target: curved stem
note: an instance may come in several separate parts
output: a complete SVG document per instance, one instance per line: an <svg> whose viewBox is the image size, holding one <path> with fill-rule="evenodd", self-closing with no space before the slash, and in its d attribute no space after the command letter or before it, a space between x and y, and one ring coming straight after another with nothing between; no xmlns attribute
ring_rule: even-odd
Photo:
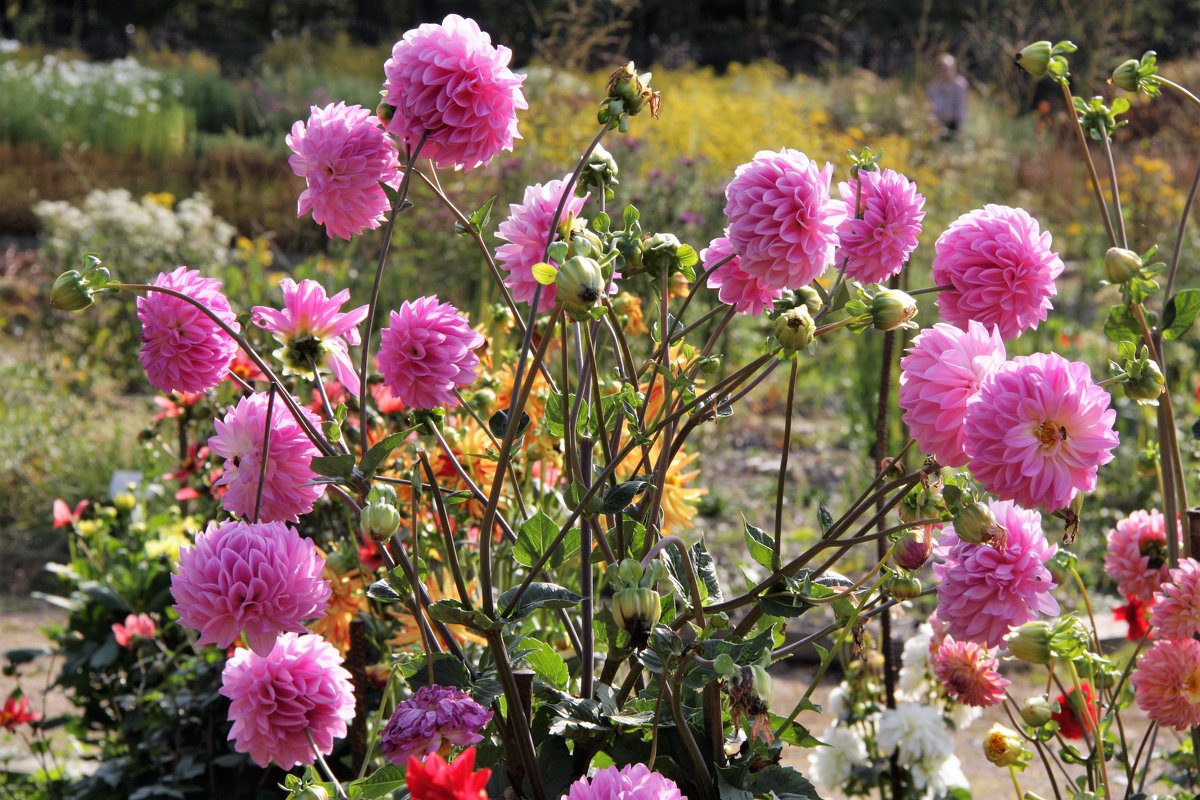
<svg viewBox="0 0 1200 800"><path fill-rule="evenodd" d="M1068 114L1072 122L1078 143L1083 153L1098 206L1101 211L1107 234L1111 245L1116 246L1117 240L1110 216L1107 204L1104 198L1097 170L1075 108L1069 85L1065 82L1060 83L1064 97Z"/></svg>

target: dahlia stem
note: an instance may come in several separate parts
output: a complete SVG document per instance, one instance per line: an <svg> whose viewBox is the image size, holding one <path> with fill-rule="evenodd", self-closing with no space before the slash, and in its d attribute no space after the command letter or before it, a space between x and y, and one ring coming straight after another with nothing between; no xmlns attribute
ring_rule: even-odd
<svg viewBox="0 0 1200 800"><path fill-rule="evenodd" d="M419 602L417 584L413 583L412 594L414 621L418 622L418 628L425 654L425 663L427 680L430 685L436 684L432 656L435 652L432 633L429 629L424 618L424 613ZM412 542L412 551L419 561L420 554L419 509L420 484L414 483L410 496L411 500L410 527ZM461 594L465 599L465 590Z"/></svg>
<svg viewBox="0 0 1200 800"><path fill-rule="evenodd" d="M1089 149L1084 133L1074 106L1073 98L1068 83L1064 82L1060 83L1065 100L1067 113L1072 122L1078 143L1083 153L1098 206L1101 212L1109 240L1111 245L1116 246L1117 240L1110 216L1107 204L1104 198L1097 170Z"/></svg>
<svg viewBox="0 0 1200 800"><path fill-rule="evenodd" d="M908 290L905 292L911 296L916 296L951 290L955 287L951 285L937 285L939 286L928 287L912 290Z"/></svg>
<svg viewBox="0 0 1200 800"><path fill-rule="evenodd" d="M260 518L260 513L270 448L270 438L272 427L273 410L275 398L275 384L270 384L268 391L268 397L264 428L262 450L260 457L260 467L256 492L253 521L257 524Z"/></svg>
<svg viewBox="0 0 1200 800"><path fill-rule="evenodd" d="M799 362L798 357L792 357L785 410L784 431L778 475L775 508L775 525L771 568L776 571L782 566L781 558L784 496L792 434L792 421Z"/></svg>
<svg viewBox="0 0 1200 800"><path fill-rule="evenodd" d="M1112 193L1114 214L1117 222L1117 230L1120 242L1122 248L1128 248L1128 242L1120 197L1118 180L1116 167L1111 145L1111 138L1106 135L1102 139L1108 170L1108 175Z"/></svg>
<svg viewBox="0 0 1200 800"><path fill-rule="evenodd" d="M643 569L649 565L652 559L668 546L673 546L679 552L684 568L698 625L702 628L706 625L703 608L703 602L699 587L699 583L693 562L685 542L677 536L671 535L662 538L653 544L649 552L641 559L641 565Z"/></svg>
<svg viewBox="0 0 1200 800"><path fill-rule="evenodd" d="M417 452L427 483L433 487L434 504L446 551L446 559L463 605L469 608L473 606L458 558L458 550L455 545L446 508L441 494L438 490L438 483L427 453L424 448L419 448ZM414 533L416 529L416 520L414 516ZM419 551L414 551L419 557Z"/></svg>
<svg viewBox="0 0 1200 800"><path fill-rule="evenodd" d="M1166 281L1163 298L1170 299L1178 270L1187 223L1200 185L1200 167L1198 167L1194 177L1181 215Z"/></svg>
<svg viewBox="0 0 1200 800"><path fill-rule="evenodd" d="M1103 656L1103 651L1089 594L1083 581L1076 568L1072 565L1068 571L1072 577L1080 591L1089 619L1092 629L1097 655Z"/></svg>
<svg viewBox="0 0 1200 800"><path fill-rule="evenodd" d="M1008 769L1016 794L1017 800L1023 800L1024 796L1019 781L1016 769L1012 765L1008 765Z"/></svg>
<svg viewBox="0 0 1200 800"><path fill-rule="evenodd" d="M661 686L676 723L676 728L683 741L693 768L696 772L697 783L700 789L703 800L712 800L713 796L712 786L713 780L680 703L679 694L682 690L682 680L680 676L679 692L672 691L667 681L663 680Z"/></svg>
<svg viewBox="0 0 1200 800"><path fill-rule="evenodd" d="M306 727L305 734L311 746L316 759L320 766L321 770L334 786L339 800L349 800L348 796L339 781L335 776L326 760L316 744L310 731Z"/></svg>

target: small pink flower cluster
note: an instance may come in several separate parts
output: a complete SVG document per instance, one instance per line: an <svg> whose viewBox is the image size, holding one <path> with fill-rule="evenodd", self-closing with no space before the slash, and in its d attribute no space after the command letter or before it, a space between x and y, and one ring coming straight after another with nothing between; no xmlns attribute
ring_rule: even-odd
<svg viewBox="0 0 1200 800"><path fill-rule="evenodd" d="M117 644L121 647L131 649L135 646L138 639L153 639L157 634L157 625L150 616L144 613L127 615L124 623L114 623L111 627Z"/></svg>
<svg viewBox="0 0 1200 800"><path fill-rule="evenodd" d="M1131 679L1135 689L1136 703L1152 720L1180 731L1200 725L1200 643L1194 637L1200 633L1200 562L1187 557L1175 568L1170 570L1167 579L1161 583L1153 598L1151 621L1154 631L1159 638L1138 662Z"/></svg>

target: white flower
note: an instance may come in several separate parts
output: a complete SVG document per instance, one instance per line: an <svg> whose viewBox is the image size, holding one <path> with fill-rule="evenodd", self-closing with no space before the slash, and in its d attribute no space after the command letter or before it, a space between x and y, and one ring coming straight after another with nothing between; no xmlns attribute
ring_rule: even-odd
<svg viewBox="0 0 1200 800"><path fill-rule="evenodd" d="M923 623L912 637L905 642L901 658L901 668L899 672L898 688L907 695L916 695L922 692L929 671L930 657L930 647L932 640L932 629L927 623Z"/></svg>
<svg viewBox="0 0 1200 800"><path fill-rule="evenodd" d="M835 720L841 717L849 709L846 701L847 697L848 688L845 683L840 683L829 694L825 704L825 710Z"/></svg>
<svg viewBox="0 0 1200 800"><path fill-rule="evenodd" d="M832 792L844 786L851 776L854 766L867 764L868 756L863 739L851 728L835 724L827 728L820 738L827 746L817 747L809 756L810 772L816 782Z"/></svg>
<svg viewBox="0 0 1200 800"><path fill-rule="evenodd" d="M952 703L947 714L948 717L953 724L956 730L964 730L981 717L983 709L958 703Z"/></svg>
<svg viewBox="0 0 1200 800"><path fill-rule="evenodd" d="M962 769L961 763L956 756L950 755L944 759L918 762L909 767L915 788L923 791L925 799L945 796L951 789L958 788L969 789L969 782Z"/></svg>
<svg viewBox="0 0 1200 800"><path fill-rule="evenodd" d="M901 703L894 709L885 710L881 715L878 726L876 742L884 754L897 753L900 765L908 767L925 760L939 762L953 753L953 743L949 730L938 708L912 703Z"/></svg>

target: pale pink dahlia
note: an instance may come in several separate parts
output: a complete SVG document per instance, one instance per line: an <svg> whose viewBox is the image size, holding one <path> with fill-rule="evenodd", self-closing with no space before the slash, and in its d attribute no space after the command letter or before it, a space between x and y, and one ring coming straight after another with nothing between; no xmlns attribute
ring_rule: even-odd
<svg viewBox="0 0 1200 800"><path fill-rule="evenodd" d="M860 171L855 179L839 184L839 192L846 205L847 216L838 229L839 246L835 263L845 262L845 276L866 283L881 283L899 273L917 246L922 228L925 198L916 191L916 185L905 176L890 169L879 171ZM857 199L858 214L854 213Z"/></svg>
<svg viewBox="0 0 1200 800"><path fill-rule="evenodd" d="M1200 641L1189 639L1156 642L1138 662L1131 678L1136 691L1136 704L1151 720L1180 731L1200 725Z"/></svg>
<svg viewBox="0 0 1200 800"><path fill-rule="evenodd" d="M299 218L311 212L315 223L325 225L328 236L348 239L366 229L374 229L380 226L390 208L390 203L382 184L398 187L399 171L397 150L394 142L383 129L379 120L365 108L340 102L320 108L313 106L308 121L296 121L285 141L293 151L288 161L295 174L306 179L307 188L299 196L297 214Z"/></svg>
<svg viewBox="0 0 1200 800"><path fill-rule="evenodd" d="M903 420L924 452L935 457L942 466L961 467L967 463L964 423L968 407L975 399L984 380L1004 363L1006 355L1004 344L997 329L988 330L984 325L971 321L965 331L947 323L938 323L918 334L901 362L899 405L903 411Z"/></svg>
<svg viewBox="0 0 1200 800"><path fill-rule="evenodd" d="M285 307L281 310L256 305L252 311L252 319L256 325L273 333L282 346L275 354L291 370L300 374L310 375L314 369L328 364L338 381L356 398L360 393L359 378L347 347L358 345L360 340L358 328L369 310L365 305L344 313L340 309L349 299L350 293L347 288L329 298L319 282L307 279L297 283L288 277L280 282Z"/></svg>
<svg viewBox="0 0 1200 800"><path fill-rule="evenodd" d="M722 303L733 307L736 312L756 316L771 308L774 301L783 294L783 289L771 289L762 285L759 278L750 276L742 269L740 258L734 253L726 235L715 239L700 253L701 263L706 270L712 270L713 266L725 262L707 275L707 287L718 290L718 297Z"/></svg>
<svg viewBox="0 0 1200 800"><path fill-rule="evenodd" d="M1013 339L1045 320L1052 305L1049 299L1056 295L1055 281L1065 268L1062 260L1051 248L1051 234L1041 232L1038 222L1024 210L990 204L961 216L936 240L932 279L938 286L952 286L939 293L937 303L942 319L963 328L969 320L977 320L989 327L998 326L1004 340Z"/></svg>
<svg viewBox="0 0 1200 800"><path fill-rule="evenodd" d="M132 649L138 639L153 639L157 633L157 626L151 617L144 613L127 615L124 623L114 623L111 627L117 644L123 648Z"/></svg>
<svg viewBox="0 0 1200 800"><path fill-rule="evenodd" d="M222 475L215 485L226 487L220 501L225 509L251 521L294 521L311 511L317 499L323 494L324 484L306 485L317 476L310 468L311 458L320 454L283 401L276 397L271 414L267 465L262 482L261 507L256 520L255 514L269 401L265 392L244 396L214 425L216 434L207 441L212 454L225 458ZM319 418L302 407L301 412L313 426L319 428Z"/></svg>
<svg viewBox="0 0 1200 800"><path fill-rule="evenodd" d="M440 24L424 24L408 32L394 45L391 58L385 62L385 102L396 109L388 127L412 149L426 136L420 155L433 160L438 166L471 169L488 163L503 150L512 150L514 140L521 137L517 129L517 111L528 107L521 89L524 77L509 70L512 52L504 46L494 47L475 21L451 13Z"/></svg>
<svg viewBox="0 0 1200 800"><path fill-rule="evenodd" d="M989 707L1002 703L1005 697L1005 688L1011 683L997 673L997 662L993 652L988 648L972 641L960 641L948 636L939 646L932 659L931 669L952 698L957 702L968 706Z"/></svg>
<svg viewBox="0 0 1200 800"><path fill-rule="evenodd" d="M280 522L252 524L228 520L220 524L212 523L196 539L195 546L181 549L176 571L172 576L171 589L180 623L201 633L197 642L227 649L242 632L251 650L263 656L270 654L278 634L285 631L304 632L303 621L323 616L328 607L331 591L329 582L321 578L325 563L311 540L302 538L292 527Z"/></svg>
<svg viewBox="0 0 1200 800"><path fill-rule="evenodd" d="M846 216L845 204L830 197L830 185L833 168L828 163L823 170L801 152L784 148L780 152L764 151L757 153L753 161L739 166L727 187L725 213L729 223L726 235L734 251L739 254L741 269L768 290L796 289L809 283L823 273L833 259L838 240L837 231Z"/></svg>
<svg viewBox="0 0 1200 800"><path fill-rule="evenodd" d="M675 782L660 774L651 771L644 763L633 763L624 767L610 766L597 771L590 779L584 776L571 785L563 800L686 800Z"/></svg>
<svg viewBox="0 0 1200 800"><path fill-rule="evenodd" d="M255 763L265 768L271 761L285 769L314 762L315 756L309 734L320 753L327 755L332 751L334 740L346 736L348 722L353 719L355 702L350 673L341 666L342 660L337 650L320 636L287 632L281 635L268 655L263 656L239 647L223 669L221 694L231 700L228 719L234 723L229 736L238 752L248 753Z"/></svg>
<svg viewBox="0 0 1200 800"><path fill-rule="evenodd" d="M1170 580L1161 586L1150 615L1152 624L1162 637L1169 639L1189 639L1200 632L1200 563L1191 558L1181 560L1178 567L1170 571Z"/></svg>
<svg viewBox="0 0 1200 800"><path fill-rule="evenodd" d="M1043 504L1050 512L1067 506L1078 491L1091 492L1096 486L1098 468L1112 460L1119 439L1114 427L1117 412L1110 408L1110 394L1093 382L1087 363L1069 361L1055 353L1039 353L1013 359L985 380L975 401L968 406L965 422L965 447L971 471L987 491L1030 508Z"/></svg>
<svg viewBox="0 0 1200 800"><path fill-rule="evenodd" d="M381 749L385 757L394 764L405 765L411 757L420 757L430 753L447 755L451 746L464 747L482 741L482 729L491 721L492 712L484 708L467 693L451 686L427 685L417 690L412 696L398 703L381 736Z"/></svg>
<svg viewBox="0 0 1200 800"><path fill-rule="evenodd" d="M958 640L976 642L990 648L1001 645L1011 626L1018 626L1030 621L1040 614L1055 615L1060 609L1050 592L1056 585L1047 566L1057 547L1048 543L1042 530L1040 514L1007 501L992 501L988 506L998 522L1007 532L1003 548L974 544L959 539L952 529L944 533L939 541L940 562L933 566L937 578L938 616L948 635Z"/></svg>
<svg viewBox="0 0 1200 800"><path fill-rule="evenodd" d="M1165 518L1156 508L1149 511L1137 510L1118 522L1108 535L1105 570L1110 577L1118 582L1120 594L1142 603L1151 603L1161 584L1169 579Z"/></svg>
<svg viewBox="0 0 1200 800"><path fill-rule="evenodd" d="M515 301L531 303L538 285L532 273L533 266L542 261L551 234L554 215L567 184L564 178L526 187L522 204L510 204L510 216L498 226L497 237L507 243L496 248L497 263L505 272L504 281ZM572 192L567 199L558 226L570 227L570 221L579 215L589 196L578 197ZM537 311L541 312L553 309L556 299L556 285L543 286Z"/></svg>
<svg viewBox="0 0 1200 800"><path fill-rule="evenodd" d="M198 308L184 300L161 292L150 291L137 299L137 313L142 326L140 361L151 383L163 393L201 393L219 384L238 349L237 342ZM227 299L222 293L220 281L202 277L198 271L181 265L169 273L159 273L153 285L179 292L195 300L211 311L233 330L240 333L240 327Z"/></svg>
<svg viewBox="0 0 1200 800"><path fill-rule="evenodd" d="M440 303L436 295L403 302L399 310L391 312L388 326L382 331L377 363L389 389L407 408L430 409L445 405L454 406L459 404L453 390L472 384L475 379L479 362L474 350L483 345L484 337L472 329L463 315L451 303Z"/></svg>

